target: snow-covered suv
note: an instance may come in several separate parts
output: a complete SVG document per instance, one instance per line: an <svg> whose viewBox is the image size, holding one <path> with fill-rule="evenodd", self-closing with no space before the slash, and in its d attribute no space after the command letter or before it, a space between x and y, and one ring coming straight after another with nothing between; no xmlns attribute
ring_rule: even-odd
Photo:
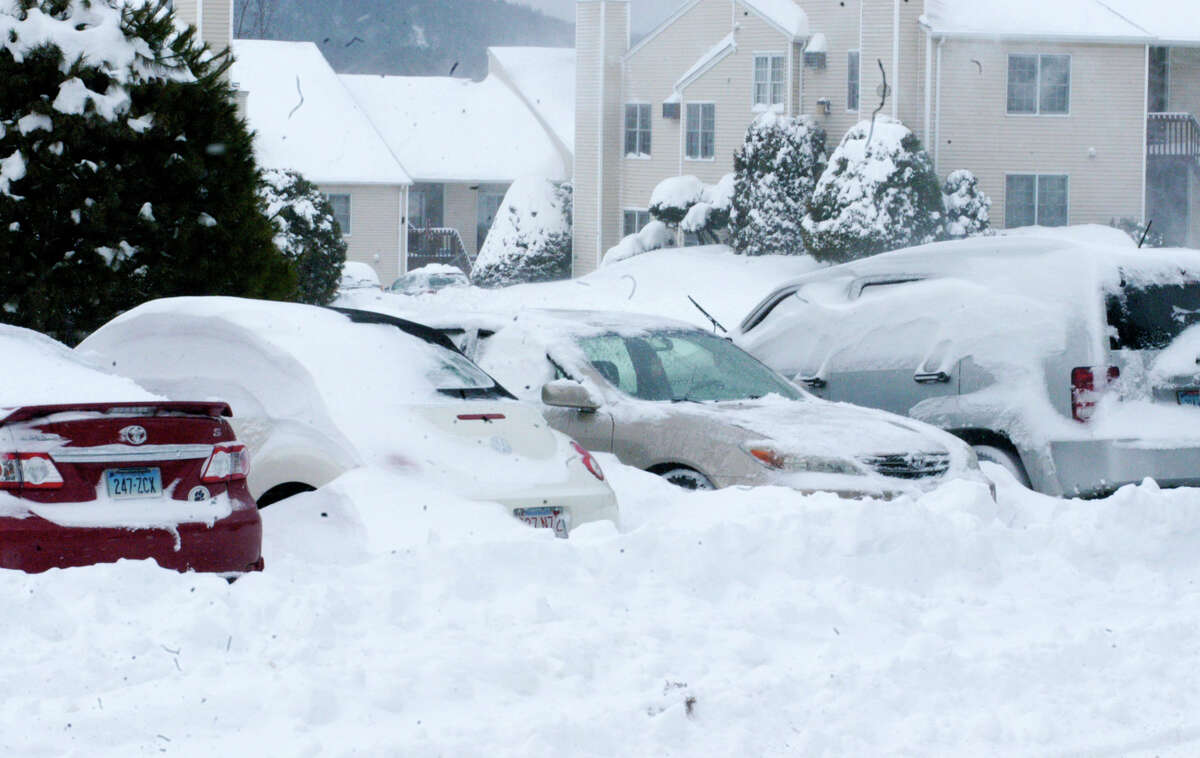
<svg viewBox="0 0 1200 758"><path fill-rule="evenodd" d="M872 257L805 275L771 294L747 315L734 337L750 353L826 398L880 408L939 425L972 444L981 458L1003 464L1021 481L1046 494L1091 496L1152 476L1163 486L1200 485L1200 325L1200 250L1141 250L1087 229L934 244Z"/></svg>

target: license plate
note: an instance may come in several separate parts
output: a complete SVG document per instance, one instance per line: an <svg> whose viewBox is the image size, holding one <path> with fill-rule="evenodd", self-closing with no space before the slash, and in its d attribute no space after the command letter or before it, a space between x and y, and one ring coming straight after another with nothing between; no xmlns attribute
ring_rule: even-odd
<svg viewBox="0 0 1200 758"><path fill-rule="evenodd" d="M1178 403L1182 405L1187 405L1200 406L1200 390L1180 390L1177 394Z"/></svg>
<svg viewBox="0 0 1200 758"><path fill-rule="evenodd" d="M552 529L557 537L567 538L569 530L569 513L562 507L535 507L533 508L522 508L514 509L513 513L518 519L535 528L547 528Z"/></svg>
<svg viewBox="0 0 1200 758"><path fill-rule="evenodd" d="M119 499L161 497L162 489L160 469L156 467L141 468L111 469L105 471L108 495L113 499Z"/></svg>

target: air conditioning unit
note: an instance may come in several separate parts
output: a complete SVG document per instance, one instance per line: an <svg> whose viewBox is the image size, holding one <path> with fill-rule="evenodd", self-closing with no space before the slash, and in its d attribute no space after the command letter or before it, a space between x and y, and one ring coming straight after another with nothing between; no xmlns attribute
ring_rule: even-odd
<svg viewBox="0 0 1200 758"><path fill-rule="evenodd" d="M662 105L662 117L668 119L673 119L678 120L681 116L681 108L679 102L664 102Z"/></svg>
<svg viewBox="0 0 1200 758"><path fill-rule="evenodd" d="M803 53L804 66L808 68L822 69L826 68L827 56L826 52L806 52Z"/></svg>

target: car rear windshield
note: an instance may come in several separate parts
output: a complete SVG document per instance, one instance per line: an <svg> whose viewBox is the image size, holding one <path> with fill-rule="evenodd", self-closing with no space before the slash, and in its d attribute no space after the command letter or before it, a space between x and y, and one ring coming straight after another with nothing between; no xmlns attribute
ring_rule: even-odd
<svg viewBox="0 0 1200 758"><path fill-rule="evenodd" d="M1110 294L1107 299L1107 319L1110 330L1110 349L1148 350L1164 348L1185 329L1200 321L1200 282L1190 281L1176 284L1125 285L1119 294Z"/></svg>
<svg viewBox="0 0 1200 758"><path fill-rule="evenodd" d="M723 401L753 399L770 394L777 394L790 399L800 399L804 396L782 377L727 340L698 331L662 330L633 335L609 334L578 338L579 343L591 364L607 381L625 393L643 400L660 401Z"/></svg>

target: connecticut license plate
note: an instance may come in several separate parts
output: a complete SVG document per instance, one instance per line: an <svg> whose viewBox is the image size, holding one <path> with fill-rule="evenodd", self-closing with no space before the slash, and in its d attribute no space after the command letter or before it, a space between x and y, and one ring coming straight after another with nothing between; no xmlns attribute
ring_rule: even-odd
<svg viewBox="0 0 1200 758"><path fill-rule="evenodd" d="M1178 403L1184 405L1189 405L1200 406L1200 390L1180 390L1177 394Z"/></svg>
<svg viewBox="0 0 1200 758"><path fill-rule="evenodd" d="M156 467L139 468L111 469L105 471L108 495L113 499L139 498L158 497L162 495L162 489L160 469Z"/></svg>
<svg viewBox="0 0 1200 758"><path fill-rule="evenodd" d="M569 514L563 507L536 507L532 508L518 508L513 511L515 517L535 528L547 528L552 529L557 537L567 538L569 530Z"/></svg>

